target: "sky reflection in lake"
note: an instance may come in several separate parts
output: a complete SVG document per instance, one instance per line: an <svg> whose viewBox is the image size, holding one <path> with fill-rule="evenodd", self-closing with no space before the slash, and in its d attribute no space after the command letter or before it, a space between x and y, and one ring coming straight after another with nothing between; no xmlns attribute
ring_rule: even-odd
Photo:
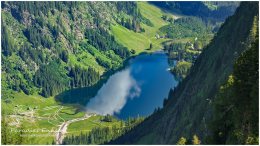
<svg viewBox="0 0 260 146"><path fill-rule="evenodd" d="M157 53L147 54L138 56L130 60L128 66L124 70L116 72L114 75L110 76L106 83L104 84L93 98L91 98L86 107L88 112L93 112L99 114L110 114L115 116L121 119L126 119L130 117L144 116L148 116L153 112L155 108L163 106L163 100L168 97L169 90L177 85L178 81L174 77L169 71L169 67L167 55L162 52Z"/></svg>
<svg viewBox="0 0 260 146"><path fill-rule="evenodd" d="M108 81L104 84L95 97L91 99L87 105L87 111L103 115L109 114L112 115L116 113L119 113L126 103L128 99L126 98L132 98L140 96L141 90L135 79L131 76L131 70L132 69L128 68L115 74L110 77Z"/></svg>

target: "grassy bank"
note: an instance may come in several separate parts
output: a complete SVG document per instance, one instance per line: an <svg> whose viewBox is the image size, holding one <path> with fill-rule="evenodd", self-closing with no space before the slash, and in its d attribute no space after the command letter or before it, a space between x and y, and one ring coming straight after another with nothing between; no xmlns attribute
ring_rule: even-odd
<svg viewBox="0 0 260 146"><path fill-rule="evenodd" d="M144 24L140 24L145 30L145 32L139 33L129 30L124 27L120 25L112 25L112 32L118 42L120 43L131 50L135 50L137 55L143 52L151 52L157 50L162 49L162 43L170 39L160 38L156 38L156 34L160 34L159 29L163 26L167 25L169 22L165 21L161 18L163 15L167 15L176 18L177 16L171 14L163 11L155 6L151 5L147 2L138 2L138 8L139 8L142 15L147 18L152 22L153 26L148 26ZM149 50L151 43L153 47Z"/></svg>

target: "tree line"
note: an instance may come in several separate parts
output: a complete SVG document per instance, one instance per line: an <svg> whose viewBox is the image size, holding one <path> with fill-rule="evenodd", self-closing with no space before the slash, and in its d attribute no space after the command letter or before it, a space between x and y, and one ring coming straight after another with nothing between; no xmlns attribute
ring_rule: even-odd
<svg viewBox="0 0 260 146"><path fill-rule="evenodd" d="M84 87L92 85L98 81L99 79L99 73L98 73L92 68L84 69L78 66L72 67L71 68L68 74L64 70L61 65L55 62L53 62L49 64L41 67L35 74L34 79L34 84L42 89L41 94L42 96L47 97L55 95L66 89L80 87Z"/></svg>
<svg viewBox="0 0 260 146"><path fill-rule="evenodd" d="M93 46L99 50L103 51L112 50L118 55L123 58L126 58L130 56L130 51L125 47L120 44L118 44L115 40L114 36L110 35L107 31L102 28L97 28L99 29L87 29L85 33L86 38L87 38L89 43Z"/></svg>
<svg viewBox="0 0 260 146"><path fill-rule="evenodd" d="M67 145L84 144L106 144L120 136L129 131L134 127L140 123L145 119L141 117L136 117L138 118L129 118L125 121L121 121L119 126L105 127L97 127L93 128L90 132L86 133L82 133L82 131L80 135L73 135L65 137L63 141L63 144ZM111 116L107 115L102 119L104 122L112 122L113 120L111 121Z"/></svg>

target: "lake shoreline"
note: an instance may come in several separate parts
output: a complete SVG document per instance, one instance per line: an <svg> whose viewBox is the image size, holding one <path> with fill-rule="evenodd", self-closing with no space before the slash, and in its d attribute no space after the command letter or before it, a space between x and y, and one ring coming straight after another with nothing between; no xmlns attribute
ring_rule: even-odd
<svg viewBox="0 0 260 146"><path fill-rule="evenodd" d="M119 68L105 72L100 78L100 80L95 84L89 87L78 88L70 89L72 90L67 90L56 96L55 95L55 100L63 105L71 105L77 108L77 112L85 112L88 110L88 106L87 106L92 99L96 98L103 86L116 86L122 82L127 82L125 78L119 79L119 83L114 83L114 85L108 85L110 81L109 81L112 76L112 79L114 75L119 76L117 75L125 72L125 71L130 69L131 75L138 70L139 66L141 65L143 69L140 76L135 73L134 77L137 77L136 81L139 82L139 76L143 80L147 80L147 82L153 83L153 81L159 82L154 78L164 78L164 76L168 79L160 81L163 83L161 87L166 89L164 90L160 89L161 85L160 87L150 85L152 91L155 87L160 91L158 96L156 92L155 96L158 104L152 103L149 112L159 106L160 108L163 101L162 97L163 98L167 96L170 89L177 85L178 83L173 74L166 70L172 65L169 62L167 53L164 49L158 50L151 52L144 52L134 56L132 56L126 59ZM112 96L105 98L112 100L114 96L118 96L116 90L115 90ZM141 116L149 115L148 111L140 111ZM128 97L131 95L127 95L126 104L134 99ZM116 112L115 116L121 119L125 119L120 114L120 118ZM145 96L150 97L154 95L147 95L147 93L143 93L146 95L139 98L144 98ZM117 89L123 87L123 86L117 87ZM147 88L145 92L149 92ZM166 74L169 72L170 76ZM130 115L129 117L136 117ZM147 66L151 66L148 69ZM148 78L144 77L148 75ZM99 110L96 107L95 110ZM119 96L120 99L124 99L122 98ZM137 63L138 65L133 65ZM149 72L151 71L152 75ZM124 106L121 108L124 109ZM109 101L106 102L110 103ZM152 74L157 73L158 74ZM146 114L143 113L146 112ZM134 111L137 112L139 111Z"/></svg>
<svg viewBox="0 0 260 146"><path fill-rule="evenodd" d="M100 76L100 80L94 84L90 86L85 87L81 87L68 89L54 96L54 99L59 103L66 106L67 105L73 105L79 109L80 111L84 110L84 105L78 103L74 104L69 103L65 103L59 100L60 95L61 96L65 93L69 92L73 90L78 90L88 88L94 87L95 88L99 88L99 89L104 85L102 84L106 83L110 76L117 72L124 70L129 64L131 61L131 60L136 58L137 57L144 55L151 55L156 53L160 53L162 52L166 54L168 53L163 49L158 49L160 50L154 50L150 52L142 52L138 54L134 55L131 56L124 60L121 66L115 69L112 69L107 71Z"/></svg>
<svg viewBox="0 0 260 146"><path fill-rule="evenodd" d="M134 60L128 60L122 70L116 70L118 71L107 78L109 78L105 84L96 92L98 93L92 96L92 97L86 105L87 111L90 111L104 115L108 114L113 115L121 119L126 119L129 117L136 117L139 115L144 117L151 114L157 106L162 107L163 103L163 99L168 95L170 89L176 86L178 82L173 76L167 69L170 65L168 61L168 57L163 50L151 53L147 53L131 58ZM143 109L144 105L148 105L146 109Z"/></svg>

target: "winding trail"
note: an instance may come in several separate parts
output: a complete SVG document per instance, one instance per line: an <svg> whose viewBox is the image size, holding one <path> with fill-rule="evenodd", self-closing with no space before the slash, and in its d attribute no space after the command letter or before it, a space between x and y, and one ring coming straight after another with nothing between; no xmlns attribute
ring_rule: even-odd
<svg viewBox="0 0 260 146"><path fill-rule="evenodd" d="M85 116L80 118L77 118L63 122L59 127L58 131L56 133L55 138L56 144L57 144L61 145L67 131L67 129L68 125L74 122L75 122L87 119L91 117L91 116L95 116L95 114L85 114Z"/></svg>

